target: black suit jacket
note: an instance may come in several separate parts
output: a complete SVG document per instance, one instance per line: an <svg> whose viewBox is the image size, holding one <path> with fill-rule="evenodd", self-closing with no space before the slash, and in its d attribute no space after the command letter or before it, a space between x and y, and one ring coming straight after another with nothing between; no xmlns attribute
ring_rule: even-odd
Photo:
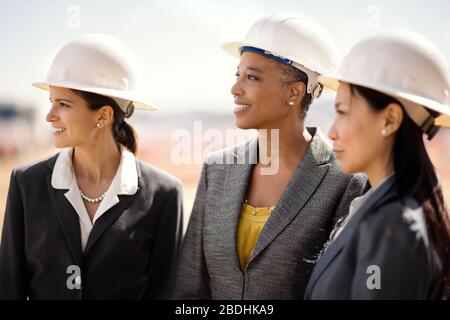
<svg viewBox="0 0 450 320"><path fill-rule="evenodd" d="M414 199L410 198L402 199L398 197L395 185L395 176L392 176L386 183L381 185L356 211L340 234L325 251L313 269L305 294L305 299L335 300L340 299L433 299L438 298L442 277L440 261L428 238L426 227L426 223L422 214L422 209Z"/></svg>
<svg viewBox="0 0 450 320"><path fill-rule="evenodd" d="M51 175L57 156L30 166L14 170L11 177L0 247L0 299L108 299L166 298L170 295L173 284L172 272L181 238L182 226L182 201L181 184L177 179L150 165L137 160L138 182L138 191L133 195L119 195L119 202L102 215L95 223L91 232L84 252L82 252L78 215L64 195L67 190L57 190L51 187ZM73 268L79 268L81 279L81 289L73 288L75 272Z"/></svg>

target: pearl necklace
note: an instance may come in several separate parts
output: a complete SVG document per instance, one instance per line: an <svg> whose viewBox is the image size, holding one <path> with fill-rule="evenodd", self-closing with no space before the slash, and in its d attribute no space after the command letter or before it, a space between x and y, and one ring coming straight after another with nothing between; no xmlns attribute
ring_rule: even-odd
<svg viewBox="0 0 450 320"><path fill-rule="evenodd" d="M96 203L102 201L104 198L106 194L106 190L100 197L94 198L90 198L83 194L81 190L80 189L80 194L83 199L87 201L92 203Z"/></svg>

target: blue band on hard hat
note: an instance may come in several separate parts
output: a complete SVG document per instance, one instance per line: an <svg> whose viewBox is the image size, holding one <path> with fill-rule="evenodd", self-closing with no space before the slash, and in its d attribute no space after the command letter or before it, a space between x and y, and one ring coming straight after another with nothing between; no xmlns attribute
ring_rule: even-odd
<svg viewBox="0 0 450 320"><path fill-rule="evenodd" d="M288 65L292 65L293 63L293 61L292 60L273 55L272 53L266 50L261 49L249 46L243 46L242 48L241 46L240 52L241 56L244 52L253 52L264 56L271 59Z"/></svg>

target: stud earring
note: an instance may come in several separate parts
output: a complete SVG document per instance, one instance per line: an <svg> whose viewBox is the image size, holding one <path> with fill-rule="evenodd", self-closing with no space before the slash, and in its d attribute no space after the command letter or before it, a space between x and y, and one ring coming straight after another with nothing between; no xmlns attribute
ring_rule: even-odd
<svg viewBox="0 0 450 320"><path fill-rule="evenodd" d="M96 126L98 128L100 128L100 123L97 123Z"/></svg>
<svg viewBox="0 0 450 320"><path fill-rule="evenodd" d="M293 101L289 101L288 105L289 103L289 106L293 106L294 104L294 102Z"/></svg>
<svg viewBox="0 0 450 320"><path fill-rule="evenodd" d="M383 128L381 132L383 136L386 136L387 135L387 131L386 128Z"/></svg>

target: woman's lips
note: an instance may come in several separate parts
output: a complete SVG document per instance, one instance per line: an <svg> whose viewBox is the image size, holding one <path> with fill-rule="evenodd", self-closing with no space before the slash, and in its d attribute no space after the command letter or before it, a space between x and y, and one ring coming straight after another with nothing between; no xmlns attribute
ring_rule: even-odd
<svg viewBox="0 0 450 320"><path fill-rule="evenodd" d="M54 136L58 136L62 134L62 133L66 131L66 129L64 128L53 128L54 130L53 134Z"/></svg>
<svg viewBox="0 0 450 320"><path fill-rule="evenodd" d="M343 150L339 150L333 149L333 151L336 156L336 157L340 157L340 156L343 152Z"/></svg>
<svg viewBox="0 0 450 320"><path fill-rule="evenodd" d="M240 104L238 104L233 110L234 113L242 113L248 111L251 107L250 105Z"/></svg>

